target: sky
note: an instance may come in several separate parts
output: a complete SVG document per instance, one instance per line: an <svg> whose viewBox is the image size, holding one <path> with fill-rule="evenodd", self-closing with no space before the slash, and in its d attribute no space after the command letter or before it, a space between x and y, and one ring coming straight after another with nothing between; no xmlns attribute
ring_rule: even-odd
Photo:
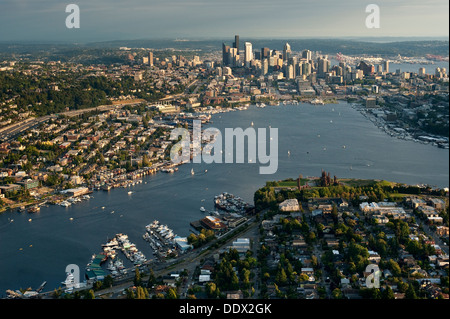
<svg viewBox="0 0 450 319"><path fill-rule="evenodd" d="M309 38L313 37L330 38L357 37L449 37L449 0L443 0L346 0L341 1L331 0L66 0L0 0L0 41L36 41L91 42L100 41L167 38L176 39L228 38L236 34L249 38ZM71 14L66 12L66 6L72 3L78 5L80 12L80 28L66 28L66 18ZM371 13L366 13L366 7L370 4L376 4L380 11L379 28L367 28L366 19Z"/></svg>

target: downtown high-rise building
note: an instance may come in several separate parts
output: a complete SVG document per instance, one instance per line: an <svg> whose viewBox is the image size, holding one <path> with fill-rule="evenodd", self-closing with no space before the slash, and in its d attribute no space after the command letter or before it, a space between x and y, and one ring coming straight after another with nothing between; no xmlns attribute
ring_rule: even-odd
<svg viewBox="0 0 450 319"><path fill-rule="evenodd" d="M321 57L318 60L318 66L317 73L318 77L325 77L325 73L328 73L329 71L330 66L330 62L328 59Z"/></svg>
<svg viewBox="0 0 450 319"><path fill-rule="evenodd" d="M310 61L312 58L312 52L309 50L305 50L303 51L302 52L302 58L308 60L306 61Z"/></svg>
<svg viewBox="0 0 450 319"><path fill-rule="evenodd" d="M239 35L235 35L235 40L233 44L233 48L237 49L237 55L240 55L239 46Z"/></svg>
<svg viewBox="0 0 450 319"><path fill-rule="evenodd" d="M309 62L305 62L301 64L302 71L302 75L309 76L311 74L312 70L311 64Z"/></svg>
<svg viewBox="0 0 450 319"><path fill-rule="evenodd" d="M229 51L229 59L228 57L229 64L234 67L239 66L239 60L238 49L236 48L230 48Z"/></svg>
<svg viewBox="0 0 450 319"><path fill-rule="evenodd" d="M265 47L261 49L261 60L268 59L270 56L270 49L266 47Z"/></svg>
<svg viewBox="0 0 450 319"><path fill-rule="evenodd" d="M284 45L283 54L283 59L284 61L288 61L290 57L292 52L291 49L291 45L290 47L289 43L287 43Z"/></svg>
<svg viewBox="0 0 450 319"><path fill-rule="evenodd" d="M262 60L261 71L262 75L266 75L268 73L269 67L269 58L268 60L267 58Z"/></svg>
<svg viewBox="0 0 450 319"><path fill-rule="evenodd" d="M153 52L151 50L148 54L148 64L149 66L153 66L154 64Z"/></svg>
<svg viewBox="0 0 450 319"><path fill-rule="evenodd" d="M224 44L223 42L222 49L222 64L223 66L227 66L232 62L229 60L230 50L230 46Z"/></svg>
<svg viewBox="0 0 450 319"><path fill-rule="evenodd" d="M253 52L252 43L248 42L245 42L245 55L244 62L246 67L249 67L251 62L253 59Z"/></svg>
<svg viewBox="0 0 450 319"><path fill-rule="evenodd" d="M384 72L389 73L389 62L390 61L386 60L385 59L383 67L384 71Z"/></svg>

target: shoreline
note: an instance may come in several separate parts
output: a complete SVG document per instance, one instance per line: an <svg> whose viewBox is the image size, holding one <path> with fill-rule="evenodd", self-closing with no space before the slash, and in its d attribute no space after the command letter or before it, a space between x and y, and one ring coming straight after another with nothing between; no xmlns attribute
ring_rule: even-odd
<svg viewBox="0 0 450 319"><path fill-rule="evenodd" d="M333 97L329 99L321 99L317 98L300 101L294 99L286 101L280 99L271 101L267 104L257 102L254 104L247 103L243 105L234 106L229 108L215 108L211 110L202 110L196 113L192 113L192 119L204 120L203 116L210 115L205 124L211 123L211 115L240 111L246 111L250 107L262 108L269 107L297 106L301 107L303 103L318 107L322 107L331 104L341 104L342 101L361 114L380 130L395 138L422 144L436 146L443 149L448 149L448 143L439 143L431 141L425 141L414 138L409 132L398 132L391 128L389 123L382 119L378 121L376 116L369 113L369 109L365 109L359 102L348 102L346 98L339 98ZM148 167L143 167L133 171L126 173L127 179L114 180L114 177L111 182L94 184L80 185L78 187L88 187L91 192L98 190L108 191L114 188L126 188L135 183L142 183L142 177L155 174L159 171L172 174L179 169L176 167L185 163L174 164L164 159L164 161L155 163ZM12 211L23 206L31 206L35 205L39 206L48 201L47 199L41 199L34 202L18 203L0 209L0 214ZM52 197L60 195L56 192L62 192L55 189L52 194L46 197ZM64 197L59 202L66 200L71 197Z"/></svg>

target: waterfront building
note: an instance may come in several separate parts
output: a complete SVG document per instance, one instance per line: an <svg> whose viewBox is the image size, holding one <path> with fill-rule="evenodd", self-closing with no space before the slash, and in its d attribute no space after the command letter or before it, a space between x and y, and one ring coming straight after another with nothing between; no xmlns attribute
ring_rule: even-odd
<svg viewBox="0 0 450 319"><path fill-rule="evenodd" d="M200 224L207 229L216 230L221 230L226 229L226 225L222 222L222 220L217 217L211 216L206 216L206 217L200 220Z"/></svg>

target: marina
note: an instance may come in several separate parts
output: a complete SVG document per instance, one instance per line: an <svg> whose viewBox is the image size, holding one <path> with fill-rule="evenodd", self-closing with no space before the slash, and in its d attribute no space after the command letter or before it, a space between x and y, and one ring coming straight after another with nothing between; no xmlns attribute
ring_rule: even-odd
<svg viewBox="0 0 450 319"><path fill-rule="evenodd" d="M215 207L221 210L232 213L238 213L245 214L254 209L254 206L248 203L241 198L225 192L221 194L214 197L214 201Z"/></svg>
<svg viewBox="0 0 450 319"><path fill-rule="evenodd" d="M177 257L179 253L177 247L175 240L177 236L167 225L163 225L158 221L156 220L146 226L145 227L147 232L143 235L143 239L149 243L154 252L154 253L159 260L163 260L169 257L173 258Z"/></svg>
<svg viewBox="0 0 450 319"><path fill-rule="evenodd" d="M122 253L125 258L132 264L135 266L139 266L148 261L147 260L146 256L136 248L136 245L129 240L128 235L121 233L119 233L102 245L102 252L93 255L90 262L86 266L86 278L89 280L101 280L108 274L102 265L107 263L106 269L113 278L124 275L128 272L123 260L119 257L119 253Z"/></svg>

